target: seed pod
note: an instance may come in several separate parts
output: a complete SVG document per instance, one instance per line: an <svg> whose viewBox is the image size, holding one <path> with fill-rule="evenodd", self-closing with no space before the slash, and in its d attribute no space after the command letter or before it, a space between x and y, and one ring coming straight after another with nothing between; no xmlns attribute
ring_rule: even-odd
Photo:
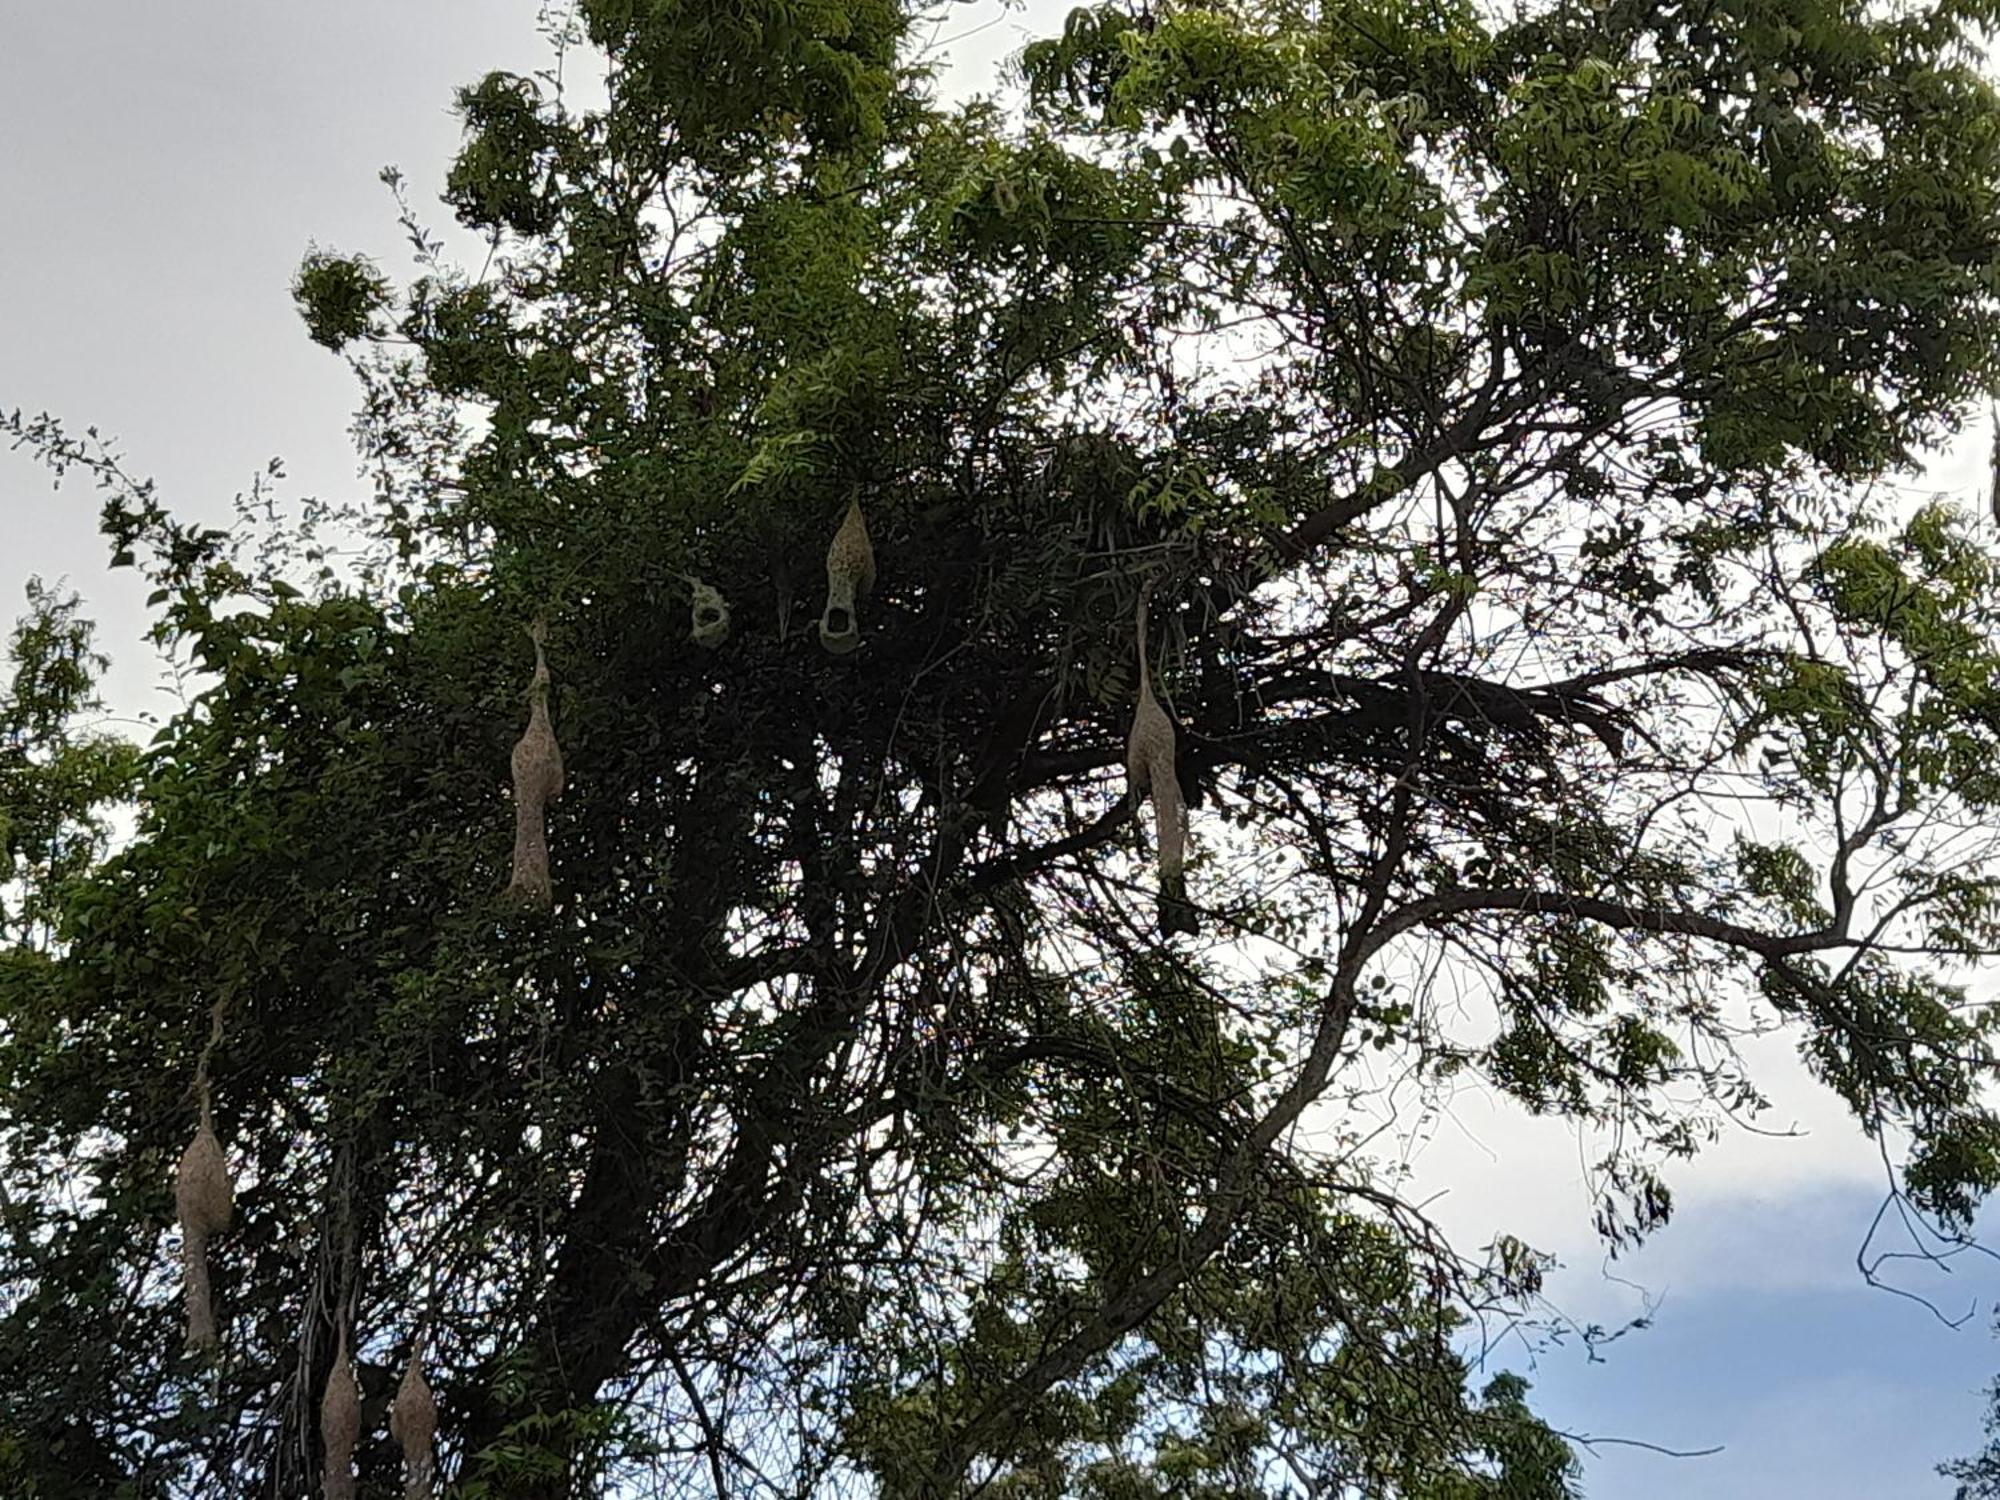
<svg viewBox="0 0 2000 1500"><path fill-rule="evenodd" d="M563 764L548 712L550 676L543 653L543 633L539 620L530 632L535 646L535 667L528 693L531 708L528 726L512 751L516 834L509 896L522 904L546 911L554 904L545 824L547 804L559 798L564 788Z"/></svg>
<svg viewBox="0 0 2000 1500"><path fill-rule="evenodd" d="M325 1500L355 1500L355 1480L353 1459L360 1428L359 1391L348 1355L346 1329L339 1331L332 1369L328 1375L320 1413L321 1435L324 1452L323 1489Z"/></svg>
<svg viewBox="0 0 2000 1500"><path fill-rule="evenodd" d="M846 516L831 542L827 559L828 597L818 629L823 648L836 655L850 652L859 644L858 601L871 594L875 578L875 560L864 516L858 498L851 500Z"/></svg>
<svg viewBox="0 0 2000 1500"><path fill-rule="evenodd" d="M691 642L711 650L721 645L729 634L730 618L728 605L723 595L716 589L697 578L690 578L691 608Z"/></svg>
<svg viewBox="0 0 2000 1500"><path fill-rule="evenodd" d="M1176 744L1173 724L1156 699L1151 688L1146 643L1146 602L1143 595L1138 609L1136 630L1139 660L1138 700L1128 738L1126 765L1129 794L1135 803L1150 795L1154 806L1158 875L1157 921L1162 934L1198 932L1198 920L1186 897L1184 870L1186 833L1185 804L1176 769Z"/></svg>
<svg viewBox="0 0 2000 1500"><path fill-rule="evenodd" d="M224 1155L205 1107L198 1128L179 1161L176 1179L176 1210L182 1232L187 1313L187 1344L191 1349L212 1350L218 1340L207 1260L208 1241L228 1228L233 1216L233 1192Z"/></svg>

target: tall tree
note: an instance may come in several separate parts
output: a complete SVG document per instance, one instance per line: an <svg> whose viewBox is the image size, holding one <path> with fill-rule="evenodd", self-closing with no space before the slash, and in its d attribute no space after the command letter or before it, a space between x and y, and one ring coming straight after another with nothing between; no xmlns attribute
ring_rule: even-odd
<svg viewBox="0 0 2000 1500"><path fill-rule="evenodd" d="M363 1487L391 1482L386 1407L420 1333L459 1494L537 1496L643 1488L892 1494L1562 1496L1573 1464L1510 1377L1470 1390L1463 1320L1531 1298L1542 1262L1517 1241L1453 1247L1372 1163L1358 1095L1381 1057L1422 1086L1485 1084L1607 1139L1599 1228L1618 1244L1667 1217L1661 1168L1757 1097L1734 1052L1744 1028L1778 1026L1892 1151L1913 1205L1960 1226L2000 1175L1988 1016L1950 978L1995 945L1993 804L2000 797L1994 565L1947 506L1897 518L1882 487L2000 383L2000 109L1973 52L1994 5L1791 0L1552 0L1505 15L1453 0L1087 6L1023 54L1014 109L935 102L902 4L579 0L559 44L603 61L604 100L577 106L556 79L492 75L460 94L467 138L445 196L494 248L477 275L451 266L415 212L416 276L400 289L358 258L312 254L296 285L309 330L357 371L371 502L293 533L188 528L90 441L16 414L15 437L104 481L109 542L156 580L160 625L206 686L143 757L133 840L60 889L47 963L0 981L0 1154L13 1232L0 1247L0 1470L15 1491L307 1494L322 1468L317 1411L340 1338L357 1354ZM181 1352L168 1170L194 1129L200 1075L237 1175L238 1226L210 1247L223 1336L213 1359ZM1145 760L1153 800L1179 791L1193 840L1183 899L1124 778L1145 603L1150 689L1172 717ZM509 762L536 698L567 774L533 751L517 787L544 812L550 908L509 899Z"/></svg>
<svg viewBox="0 0 2000 1500"><path fill-rule="evenodd" d="M1996 1425L1993 1408L1995 1397L1989 1393L1989 1409L1986 1421L1987 1443L1979 1452L1969 1457L1949 1461L1939 1465L1939 1473L1958 1482L1954 1500L1990 1500L2000 1493L2000 1425Z"/></svg>

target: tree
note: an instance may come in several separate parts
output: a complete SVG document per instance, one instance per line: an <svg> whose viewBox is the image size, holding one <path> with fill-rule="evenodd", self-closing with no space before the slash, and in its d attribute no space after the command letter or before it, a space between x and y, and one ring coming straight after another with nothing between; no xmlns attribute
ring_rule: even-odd
<svg viewBox="0 0 2000 1500"><path fill-rule="evenodd" d="M29 967L48 956L62 885L87 871L102 854L110 830L102 809L126 796L137 768L131 747L88 727L88 718L102 708L93 687L107 660L93 648L94 627L79 614L80 598L31 578L27 590L29 611L18 623L7 652L14 671L7 695L0 699L0 892L18 891L18 900L0 899L0 953Z"/></svg>
<svg viewBox="0 0 2000 1500"><path fill-rule="evenodd" d="M1989 1398L1989 1410L1985 1425L1988 1437L1987 1445L1972 1457L1948 1461L1938 1466L1939 1474L1959 1481L1954 1500L1989 1500L2000 1493L2000 1444L1996 1444L1996 1426Z"/></svg>
<svg viewBox="0 0 2000 1500"><path fill-rule="evenodd" d="M1561 1496L1573 1461L1507 1376L1473 1393L1461 1331L1533 1298L1543 1261L1515 1240L1454 1248L1396 1191L1351 1107L1376 1053L1428 1085L1470 1077L1602 1135L1600 1229L1617 1246L1667 1218L1664 1167L1757 1097L1733 1047L1746 1028L1780 1027L1902 1163L1899 1192L1953 1229L2000 1177L1989 1016L1952 979L1994 946L1995 568L1948 505L1897 514L1883 485L2000 384L2000 107L1973 64L1992 6L1557 0L1502 17L1452 0L1089 7L1022 56L1018 112L931 98L898 0L719 6L580 0L559 44L604 60L608 102L580 108L548 77L491 76L460 94L467 138L445 196L494 251L472 275L406 210L418 273L401 289L360 258L314 251L295 288L311 333L353 364L373 499L290 531L190 528L93 441L16 413L15 439L104 483L109 544L154 579L160 628L206 686L141 759L133 840L41 897L57 915L45 962L0 989L0 1115L12 1236L0 1256L0 1456L14 1492L308 1492L336 1322L352 1321L363 1394L363 1484L394 1472L381 1416L411 1338L424 1331L459 1494L875 1489L887 1494ZM216 1248L225 1337L213 1366L179 1351L167 1185L216 1011L215 1114L237 1169L242 1224ZM1194 832L1195 937L1158 931L1150 845L1121 782L1142 597ZM512 829L504 782L541 621L568 788L549 813L553 912L500 901ZM813 623L829 540L858 501L878 565L853 653L824 651ZM728 639L688 639L720 596Z"/></svg>

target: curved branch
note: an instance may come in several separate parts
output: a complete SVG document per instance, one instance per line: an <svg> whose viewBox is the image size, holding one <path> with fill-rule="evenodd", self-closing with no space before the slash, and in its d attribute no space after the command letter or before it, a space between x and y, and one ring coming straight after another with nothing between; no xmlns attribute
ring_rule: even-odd
<svg viewBox="0 0 2000 1500"><path fill-rule="evenodd" d="M1508 911L1573 917L1624 930L1686 935L1740 948L1767 959L1777 960L1844 947L1853 941L1841 924L1789 936L1772 934L1714 917L1663 907L1650 907L1564 892L1518 887L1448 891L1407 904L1390 915L1358 944L1363 961L1398 936L1443 917L1479 911Z"/></svg>

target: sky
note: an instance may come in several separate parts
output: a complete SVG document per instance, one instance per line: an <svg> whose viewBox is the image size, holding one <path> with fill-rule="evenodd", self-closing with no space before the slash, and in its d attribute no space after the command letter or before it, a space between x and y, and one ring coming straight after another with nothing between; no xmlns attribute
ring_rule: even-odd
<svg viewBox="0 0 2000 1500"><path fill-rule="evenodd" d="M362 493L346 434L355 394L342 362L305 338L288 283L309 242L371 254L393 274L409 262L379 168L400 165L418 202L432 204L457 140L451 92L495 67L527 72L548 61L535 25L539 0L355 0L309 7L234 0L84 6L3 0L0 24L0 409L43 411L109 432L181 515L217 521L272 456L285 459L288 494L342 498ZM1589 1356L1578 1341L1540 1352L1502 1337L1492 1359L1529 1373L1542 1414L1572 1433L1717 1454L1687 1459L1608 1441L1586 1453L1590 1500L1949 1497L1932 1465L1978 1446L1984 1387L2000 1366L1991 1327L2000 1263L1969 1255L1951 1267L1901 1266L1897 1283L1931 1305L1867 1286L1854 1260L1884 1196L1879 1155L1778 1041L1756 1057L1774 1109L1674 1174L1675 1222L1638 1253L1611 1264L1592 1237L1580 1146L1566 1129L1468 1093L1412 1153L1413 1189L1466 1245L1504 1229L1560 1256L1550 1295L1579 1323L1651 1322ZM113 728L140 735L145 717L174 711L142 634L141 583L106 569L93 495L74 481L57 493L29 459L0 451L0 612L17 613L27 577L67 578L101 623ZM1066 0L1034 0L1003 12L986 0L948 13L938 30L956 91L987 86L995 63L1038 29L1060 24ZM1983 464L1983 433L1938 460L1923 485L1973 497Z"/></svg>

